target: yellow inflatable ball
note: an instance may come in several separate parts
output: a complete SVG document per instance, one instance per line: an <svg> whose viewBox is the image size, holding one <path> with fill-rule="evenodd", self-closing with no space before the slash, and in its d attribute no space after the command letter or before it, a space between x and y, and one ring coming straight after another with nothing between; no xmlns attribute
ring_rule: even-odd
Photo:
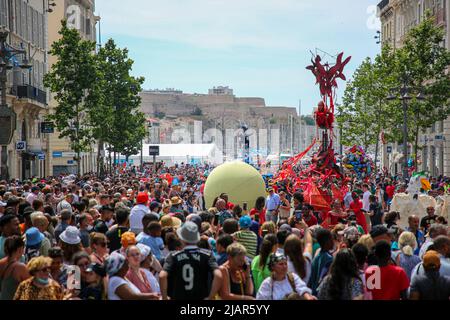
<svg viewBox="0 0 450 320"><path fill-rule="evenodd" d="M244 202L247 202L248 211L253 207L257 198L261 196L266 197L265 183L260 173L254 168L248 164L238 161L234 161L232 162L227 162L217 167L211 172L206 181L204 191L204 195L206 203L206 208L210 208L215 198L219 196L222 192L228 194L229 201L235 204L239 204L242 208Z"/></svg>

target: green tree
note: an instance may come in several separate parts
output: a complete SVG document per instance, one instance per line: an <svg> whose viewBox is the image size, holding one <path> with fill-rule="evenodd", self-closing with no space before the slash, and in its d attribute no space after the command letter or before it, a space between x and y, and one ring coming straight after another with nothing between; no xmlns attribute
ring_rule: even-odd
<svg viewBox="0 0 450 320"><path fill-rule="evenodd" d="M50 72L45 75L44 80L45 86L49 88L58 104L53 113L49 115L48 119L54 121L56 127L59 132L59 138L68 138L69 140L71 149L76 153L77 166L78 174L80 174L80 156L81 152L90 151L93 140L92 126L89 122L89 116L90 108L98 104L100 97L97 83L98 77L94 52L95 48L95 43L91 41L83 40L78 31L67 27L66 21L62 20L62 29L59 32L61 38L53 43L49 53L57 58L56 64L54 63Z"/></svg>
<svg viewBox="0 0 450 320"><path fill-rule="evenodd" d="M98 63L103 75L102 93L105 113L96 113L96 127L104 126L96 132L97 138L108 144L110 152L118 152L128 156L138 153L141 146L141 142L145 135L145 118L144 114L138 111L141 100L138 93L142 90L141 86L144 81L143 77L138 78L131 76L131 72L134 61L128 57L128 50L119 48L111 38L98 52Z"/></svg>
<svg viewBox="0 0 450 320"><path fill-rule="evenodd" d="M447 69L450 65L450 51L446 49L443 45L445 37L445 30L435 24L435 19L427 11L426 18L422 22L408 32L403 47L396 52L396 71L399 85L404 83L411 88L423 88L423 93L426 98L423 102L416 100L417 90L413 90L409 93L411 97L408 110L408 126L409 130L408 141L414 144L414 149L415 159L417 162L417 155L419 150L418 139L420 133L424 131L435 123L446 119L450 113L450 76ZM392 118L396 123L401 122L402 112L393 113ZM393 104L395 110L401 111L402 110L400 101ZM398 137L402 133L394 129L394 134Z"/></svg>
<svg viewBox="0 0 450 320"><path fill-rule="evenodd" d="M370 147L375 145L375 158L377 158L378 152L379 135L381 131L385 126L387 121L385 117L379 116L386 113L388 109L385 99L388 93L386 89L386 84L393 82L389 78L389 66L385 65L385 61L390 61L384 58L391 53L390 49L386 48L373 62L369 57L358 67L353 76L352 80L348 82L343 98L343 103L337 107L338 114L337 119L338 124L342 131L342 142L346 145L353 145L355 144L363 146L366 150Z"/></svg>
<svg viewBox="0 0 450 320"><path fill-rule="evenodd" d="M414 144L414 152L417 161L419 134L437 122L446 119L450 113L450 77L447 71L450 64L450 52L443 46L444 32L442 28L435 25L434 18L427 14L426 19L410 30L405 39L403 47L394 50L387 45L383 46L382 52L373 61L366 59L355 72L352 81L349 81L343 98L343 104L338 109L337 121L343 132L342 140L344 144L359 144L366 147L375 144L378 151L378 138L381 130L384 130L386 139L395 142L403 142L403 113L402 102L398 99L391 101L386 100L391 88L399 88L405 84L411 88L407 118L408 132L407 141ZM416 97L419 92L413 88L421 88L427 99L423 102L418 101ZM400 90L394 90L398 96Z"/></svg>

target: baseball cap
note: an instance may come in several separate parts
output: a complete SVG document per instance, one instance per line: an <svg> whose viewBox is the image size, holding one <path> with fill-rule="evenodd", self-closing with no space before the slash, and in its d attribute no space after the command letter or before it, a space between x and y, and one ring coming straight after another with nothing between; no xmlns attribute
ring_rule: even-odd
<svg viewBox="0 0 450 320"><path fill-rule="evenodd" d="M158 208L161 208L162 207L160 203L156 201L152 201L149 206L149 209L152 211Z"/></svg>
<svg viewBox="0 0 450 320"><path fill-rule="evenodd" d="M147 204L149 200L149 197L147 192L139 192L136 198L136 202L139 204Z"/></svg>
<svg viewBox="0 0 450 320"><path fill-rule="evenodd" d="M440 260L439 254L438 252L433 250L428 250L423 256L423 265L425 269L435 269L435 270L439 268L441 263Z"/></svg>
<svg viewBox="0 0 450 320"><path fill-rule="evenodd" d="M252 222L252 221L250 217L251 216L245 215L239 219L239 222L240 228L246 229L250 227Z"/></svg>

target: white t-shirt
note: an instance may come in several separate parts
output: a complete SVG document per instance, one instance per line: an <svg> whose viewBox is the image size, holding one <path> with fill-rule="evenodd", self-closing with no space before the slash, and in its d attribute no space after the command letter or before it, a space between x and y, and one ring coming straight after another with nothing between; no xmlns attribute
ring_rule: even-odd
<svg viewBox="0 0 450 320"><path fill-rule="evenodd" d="M257 300L284 300L285 296L290 294L294 291L289 281L287 275L284 280L280 281L273 281L272 277L266 278L262 283L256 297ZM300 278L297 274L293 274L296 291L300 296L306 293L311 294L311 291L306 285Z"/></svg>
<svg viewBox="0 0 450 320"><path fill-rule="evenodd" d="M363 205L362 209L366 211L367 212L369 211L370 205L369 196L370 198L371 193L370 191L366 191L366 193L365 191L363 195L363 199L362 201Z"/></svg>
<svg viewBox="0 0 450 320"><path fill-rule="evenodd" d="M134 291L136 293L140 293L140 290L133 284L129 281L117 276L112 276L114 277L109 278L108 285L108 300L121 300L121 298L120 297L116 295L116 291L120 286L125 285L129 286L133 292Z"/></svg>
<svg viewBox="0 0 450 320"><path fill-rule="evenodd" d="M140 232L143 231L142 218L143 218L145 214L150 213L150 209L145 205L141 204L135 206L131 209L129 218L130 226L131 231L135 232L135 230Z"/></svg>
<svg viewBox="0 0 450 320"><path fill-rule="evenodd" d="M306 273L304 278L301 279L306 283L308 283L311 275L311 265L312 257L310 253L304 253L305 263L305 265ZM292 262L288 256L287 258L288 268L288 272L290 272L298 275Z"/></svg>

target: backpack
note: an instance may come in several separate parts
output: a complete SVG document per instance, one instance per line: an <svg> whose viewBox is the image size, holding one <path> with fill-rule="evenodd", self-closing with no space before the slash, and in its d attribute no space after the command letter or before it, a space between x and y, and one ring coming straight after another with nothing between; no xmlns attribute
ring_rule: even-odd
<svg viewBox="0 0 450 320"><path fill-rule="evenodd" d="M294 275L290 272L287 273L287 278L293 290L293 292L289 294L285 294L287 295L282 299L285 300L303 300L303 297L299 295L296 289ZM273 279L271 276L271 284L272 300L274 300L273 297Z"/></svg>

